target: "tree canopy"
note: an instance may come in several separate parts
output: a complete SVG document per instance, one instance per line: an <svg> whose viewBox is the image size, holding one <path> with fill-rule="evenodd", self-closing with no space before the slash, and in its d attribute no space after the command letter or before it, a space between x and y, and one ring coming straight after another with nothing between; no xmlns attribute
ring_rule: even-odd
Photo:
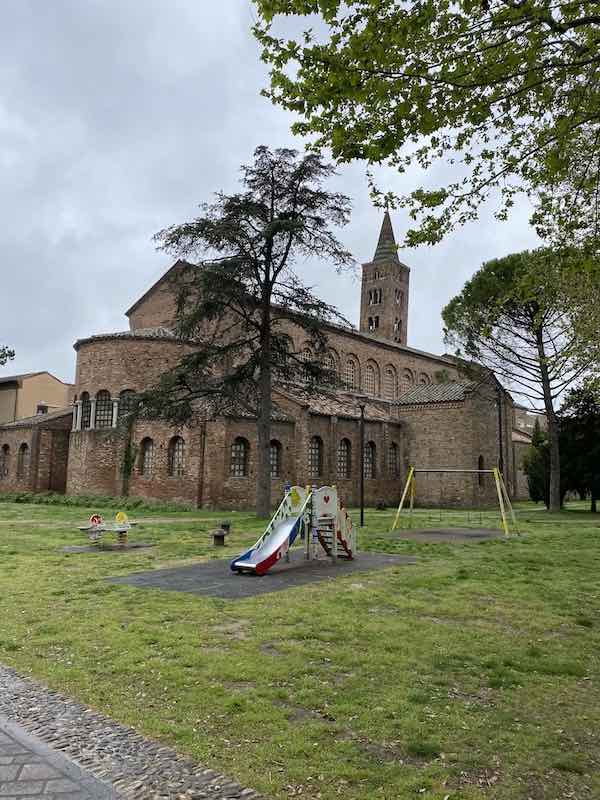
<svg viewBox="0 0 600 800"><path fill-rule="evenodd" d="M14 351L5 346L0 346L0 367L7 363L8 360L14 358Z"/></svg>
<svg viewBox="0 0 600 800"><path fill-rule="evenodd" d="M407 244L438 241L457 224L476 218L480 204L492 195L498 199L496 216L506 219L517 192L526 191L535 201L533 221L542 237L565 243L598 246L600 159L600 11L597 3L538 0L344 0L254 0L261 18L254 31L262 46L263 59L271 65L271 83L267 96L302 117L293 127L296 132L313 137L315 147L328 147L342 163L360 158L371 164L390 163L402 173L414 164L429 172L440 162L453 165L448 182L434 187L426 174L420 187L399 199L388 194L387 200L408 207L416 224L407 234ZM294 17L290 34L285 22Z"/></svg>
<svg viewBox="0 0 600 800"><path fill-rule="evenodd" d="M342 194L327 192L324 185L335 169L316 154L301 155L290 149L271 150L263 146L256 149L253 163L242 167L242 191L229 195L218 193L213 203L203 204L201 217L163 230L156 235L160 248L181 258L192 258L199 263L185 263L174 273L177 298L176 333L191 346L176 368L163 375L160 385L140 398L145 414L159 415L178 425L196 417L210 418L223 413L257 418L258 439L257 478L258 487L257 512L269 513L271 480L269 460L270 434L273 411L272 392L274 381L281 387L302 384L309 390L334 379L327 361L325 326L330 321L345 322L333 306L319 299L302 281L294 267L302 258L315 257L339 270L353 263L350 255L337 239L333 229L349 220L349 199ZM290 326L298 331L302 341L297 348L290 336Z"/></svg>
<svg viewBox="0 0 600 800"><path fill-rule="evenodd" d="M578 336L568 309L564 303L563 284L565 280L562 261L552 251L541 249L511 255L485 263L465 285L461 293L450 301L443 311L446 341L455 347L458 355L486 366L507 382L510 388L545 412L548 424L551 473L550 482L550 509L560 509L560 461L556 407L562 395L575 381L586 373L588 366L581 360Z"/></svg>
<svg viewBox="0 0 600 800"><path fill-rule="evenodd" d="M566 490L576 491L582 496L590 495L592 513L597 511L597 501L600 497L600 404L594 394L584 388L578 388L571 391L565 399L560 411L561 419L560 450L564 486Z"/></svg>

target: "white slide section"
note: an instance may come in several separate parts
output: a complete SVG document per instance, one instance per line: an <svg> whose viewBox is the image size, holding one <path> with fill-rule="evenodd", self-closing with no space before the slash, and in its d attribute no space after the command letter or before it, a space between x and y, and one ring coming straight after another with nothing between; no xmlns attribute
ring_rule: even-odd
<svg viewBox="0 0 600 800"><path fill-rule="evenodd" d="M251 571L258 575L264 574L286 554L297 535L301 524L302 515L295 517L288 517L277 524L267 537L262 537L256 545L231 563L231 570L236 571Z"/></svg>

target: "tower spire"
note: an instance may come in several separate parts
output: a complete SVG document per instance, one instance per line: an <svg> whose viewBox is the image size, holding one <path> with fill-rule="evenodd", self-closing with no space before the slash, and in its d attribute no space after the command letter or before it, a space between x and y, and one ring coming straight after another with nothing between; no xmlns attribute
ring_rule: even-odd
<svg viewBox="0 0 600 800"><path fill-rule="evenodd" d="M373 263L391 262L399 263L396 243L392 225L389 213L386 208L374 257Z"/></svg>

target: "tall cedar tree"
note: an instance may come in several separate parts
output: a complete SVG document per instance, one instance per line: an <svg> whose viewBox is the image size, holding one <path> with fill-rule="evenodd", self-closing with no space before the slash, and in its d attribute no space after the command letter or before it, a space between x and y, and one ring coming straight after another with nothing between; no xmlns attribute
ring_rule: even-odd
<svg viewBox="0 0 600 800"><path fill-rule="evenodd" d="M476 218L481 203L499 193L498 218L506 218L516 193L523 190L538 200L533 220L543 238L553 235L570 247L585 240L598 250L600 223L600 81L600 7L598 2L575 0L457 0L453 2L401 0L254 0L260 16L254 32L263 48L263 58L271 67L271 84L266 96L302 117L293 127L296 133L313 136L317 147L329 147L337 161L361 159L371 164L389 163L403 173L412 165L450 176L446 184L432 187L428 181L400 200L420 223L408 233L408 243L437 242L456 224ZM439 163L455 165L451 172L437 170Z"/></svg>
<svg viewBox="0 0 600 800"><path fill-rule="evenodd" d="M202 215L191 221L160 231L155 237L161 249L180 258L203 258L207 252L215 256L175 271L177 299L176 334L194 344L175 369L164 375L158 388L141 397L144 413L161 416L176 424L220 414L240 414L257 418L257 513L264 517L271 509L270 443L273 410L272 386L303 384L305 390L313 390L334 380L327 363L324 324L331 321L346 322L334 307L320 300L302 281L295 268L302 259L317 258L339 270L354 263L331 229L349 221L350 201L345 195L325 191L324 184L336 171L317 154L300 155L294 150L257 147L252 164L241 167L243 191L230 195L217 193L214 203L201 205ZM303 330L309 346L296 353L281 323L291 320Z"/></svg>
<svg viewBox="0 0 600 800"><path fill-rule="evenodd" d="M555 407L563 392L587 370L579 359L577 336L573 329L572 320L562 301L560 261L548 250L519 253L485 263L461 291L443 310L446 341L457 349L457 353L490 368L516 392L546 412L550 457L549 510L559 512L561 505L560 476L559 425Z"/></svg>
<svg viewBox="0 0 600 800"><path fill-rule="evenodd" d="M591 513L597 513L597 502L600 497L600 404L592 392L582 387L569 392L561 408L561 433L560 440L563 477L565 488L591 498Z"/></svg>

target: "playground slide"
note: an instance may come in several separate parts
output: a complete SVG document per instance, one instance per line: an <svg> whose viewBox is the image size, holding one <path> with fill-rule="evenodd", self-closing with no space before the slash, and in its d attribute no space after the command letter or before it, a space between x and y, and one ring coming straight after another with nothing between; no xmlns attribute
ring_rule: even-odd
<svg viewBox="0 0 600 800"><path fill-rule="evenodd" d="M292 516L280 521L268 536L264 536L249 550L231 562L231 569L238 572L247 571L260 575L264 574L285 555L297 536L301 526L302 514L298 516Z"/></svg>

